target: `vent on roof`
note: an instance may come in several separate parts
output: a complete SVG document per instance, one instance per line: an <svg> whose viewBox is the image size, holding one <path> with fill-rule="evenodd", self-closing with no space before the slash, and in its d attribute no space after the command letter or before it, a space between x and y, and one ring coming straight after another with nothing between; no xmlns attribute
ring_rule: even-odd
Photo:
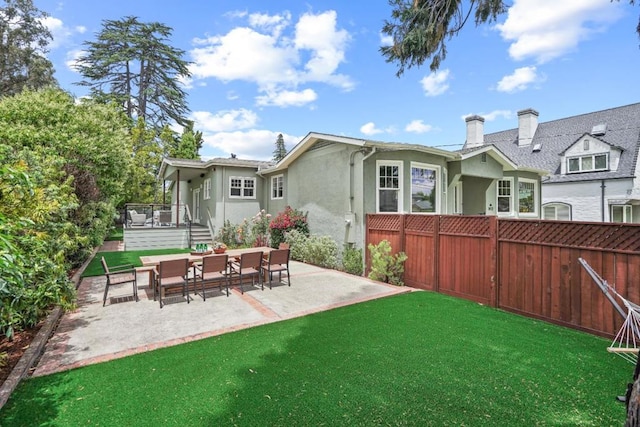
<svg viewBox="0 0 640 427"><path fill-rule="evenodd" d="M541 143L538 143L534 144L533 149L532 147L532 152L539 152L541 149Z"/></svg>
<svg viewBox="0 0 640 427"><path fill-rule="evenodd" d="M591 133L592 135L596 136L600 136L605 134L607 130L607 126L606 123L602 123L604 124L600 124L593 126Z"/></svg>

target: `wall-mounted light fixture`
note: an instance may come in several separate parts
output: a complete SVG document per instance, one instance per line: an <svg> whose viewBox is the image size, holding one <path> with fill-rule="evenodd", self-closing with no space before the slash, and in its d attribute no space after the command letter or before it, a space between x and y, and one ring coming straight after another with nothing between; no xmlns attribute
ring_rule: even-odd
<svg viewBox="0 0 640 427"><path fill-rule="evenodd" d="M191 183L191 180L188 180L187 183Z"/></svg>
<svg viewBox="0 0 640 427"><path fill-rule="evenodd" d="M200 176L202 178L206 175L203 173L201 173Z"/></svg>

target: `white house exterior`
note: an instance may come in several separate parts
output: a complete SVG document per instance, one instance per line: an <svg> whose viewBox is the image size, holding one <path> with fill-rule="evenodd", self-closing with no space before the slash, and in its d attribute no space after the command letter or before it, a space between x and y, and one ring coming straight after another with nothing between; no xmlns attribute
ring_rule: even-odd
<svg viewBox="0 0 640 427"><path fill-rule="evenodd" d="M602 222L640 222L640 189L638 155L640 144L640 103L639 103L546 122L538 122L538 112L531 109L523 110L518 113L518 128L483 135L483 117L475 116L467 117L467 140L462 153L473 152L491 146L496 148L520 168L529 167L548 171L549 175L542 179L542 218L549 219Z"/></svg>

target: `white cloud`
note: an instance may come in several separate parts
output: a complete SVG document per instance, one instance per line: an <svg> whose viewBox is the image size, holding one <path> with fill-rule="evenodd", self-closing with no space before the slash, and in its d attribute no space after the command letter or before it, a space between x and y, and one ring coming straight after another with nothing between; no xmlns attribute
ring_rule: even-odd
<svg viewBox="0 0 640 427"><path fill-rule="evenodd" d="M414 120L410 122L410 123L406 125L405 130L406 132L419 133L419 134L424 133L431 132L429 131L433 130L433 126L428 124L426 124L421 120Z"/></svg>
<svg viewBox="0 0 640 427"><path fill-rule="evenodd" d="M487 121L493 121L501 117L505 119L509 119L512 118L513 114L510 110L495 110L488 113L475 114L477 113L464 115L460 118L464 121L468 117L474 115L478 115L482 117Z"/></svg>
<svg viewBox="0 0 640 427"><path fill-rule="evenodd" d="M511 93L522 91L528 88L530 85L543 82L545 78L537 73L536 67L532 66L528 67L524 67L516 69L513 74L505 76L497 83L497 91Z"/></svg>
<svg viewBox="0 0 640 427"><path fill-rule="evenodd" d="M257 125L258 119L257 115L252 111L245 109L240 109L236 110L228 110L220 111L214 114L206 111L200 111L192 112L192 117L195 122L195 127L204 132L225 132L251 128Z"/></svg>
<svg viewBox="0 0 640 427"><path fill-rule="evenodd" d="M256 96L256 104L259 106L276 106L280 107L297 106L302 106L317 100L317 93L311 89L305 89L301 91L291 91L287 90L277 91L266 91L264 95Z"/></svg>
<svg viewBox="0 0 640 427"><path fill-rule="evenodd" d="M74 72L78 71L76 66L77 64L77 60L86 53L85 51L80 49L75 49L77 50L71 50L66 53L65 64L67 68Z"/></svg>
<svg viewBox="0 0 640 427"><path fill-rule="evenodd" d="M244 159L261 160L271 160L278 136L282 132L277 132L266 130L258 130L254 129L246 131L223 132L211 133L203 132L203 148L210 147L223 152L229 155L232 153L236 154L238 158ZM291 148L302 138L282 133L287 149Z"/></svg>
<svg viewBox="0 0 640 427"><path fill-rule="evenodd" d="M369 136L381 133L385 132L384 131L380 129L376 128L375 123L373 122L369 122L360 127L360 132L364 134Z"/></svg>
<svg viewBox="0 0 640 427"><path fill-rule="evenodd" d="M509 49L510 56L516 60L522 60L528 58L534 58L539 64L561 56L575 48L580 42L590 38L593 34L604 30L621 16L619 3L607 0L515 0L513 4L508 10L507 18L504 23L496 25L504 40L512 42Z"/></svg>
<svg viewBox="0 0 640 427"><path fill-rule="evenodd" d="M444 93L448 90L449 86L448 82L450 71L447 69L441 70L431 74L423 78L420 82L425 92L425 95L431 97L440 95Z"/></svg>
<svg viewBox="0 0 640 427"><path fill-rule="evenodd" d="M51 32L53 38L47 47L54 49L63 45L75 34L82 34L86 32L86 27L81 26L77 26L73 28L70 28L65 25L62 20L51 16L47 16L41 20L42 24Z"/></svg>
<svg viewBox="0 0 640 427"><path fill-rule="evenodd" d="M336 72L345 59L345 52L351 35L345 30L337 28L337 15L334 10L318 14L305 13L291 29L291 17L288 12L278 15L254 14L233 16L247 19L248 25L234 28L226 34L193 40L195 48L190 51L193 64L190 69L194 79L214 78L225 82L240 80L256 83L260 95L255 99L263 105L303 105L316 99L317 95L314 91L297 89L300 84L324 83L349 91L355 86L350 77Z"/></svg>
<svg viewBox="0 0 640 427"><path fill-rule="evenodd" d="M380 45L383 46L392 46L393 44L393 39L391 36L381 33L379 34L380 38Z"/></svg>

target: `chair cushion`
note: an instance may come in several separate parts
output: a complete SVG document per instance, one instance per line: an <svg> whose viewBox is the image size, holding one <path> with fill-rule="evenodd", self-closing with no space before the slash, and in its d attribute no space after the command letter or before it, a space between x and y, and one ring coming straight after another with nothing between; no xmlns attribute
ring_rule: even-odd
<svg viewBox="0 0 640 427"><path fill-rule="evenodd" d="M179 276L175 276L173 277L165 277L161 279L161 286L181 285L184 284L185 280L183 277Z"/></svg>

